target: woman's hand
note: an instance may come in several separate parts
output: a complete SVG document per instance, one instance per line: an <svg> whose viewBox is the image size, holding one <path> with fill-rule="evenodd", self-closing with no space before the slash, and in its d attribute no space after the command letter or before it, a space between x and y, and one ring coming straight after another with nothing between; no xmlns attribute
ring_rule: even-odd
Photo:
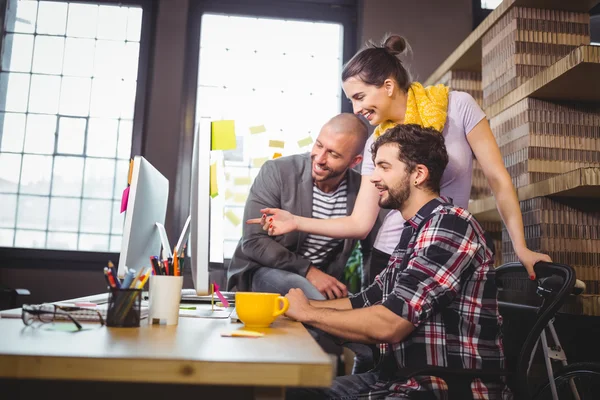
<svg viewBox="0 0 600 400"><path fill-rule="evenodd" d="M529 276L531 280L535 280L536 276L534 269L534 265L539 261L548 262L552 262L551 258L547 254L539 253L530 250L525 248L515 253L523 265L527 270Z"/></svg>
<svg viewBox="0 0 600 400"><path fill-rule="evenodd" d="M250 219L246 221L249 224L260 224L269 236L281 235L298 230L298 224L296 220L296 216L287 211L276 208L265 208L260 210L263 214L261 218Z"/></svg>

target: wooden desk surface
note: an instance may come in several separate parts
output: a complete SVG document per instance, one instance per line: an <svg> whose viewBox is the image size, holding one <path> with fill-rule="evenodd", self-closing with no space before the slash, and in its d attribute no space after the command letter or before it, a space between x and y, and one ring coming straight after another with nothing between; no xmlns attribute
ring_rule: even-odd
<svg viewBox="0 0 600 400"><path fill-rule="evenodd" d="M224 385L271 386L283 387L294 386L326 387L332 383L332 368L330 359L321 349L302 325L280 316L269 328L262 329L266 336L258 338L242 338L220 337L221 333L241 328L242 324L235 324L226 319L180 318L178 326L148 326L144 319L140 328L114 328L98 327L79 332L50 331L41 326L37 328L25 327L20 319L0 318L0 378L66 379L71 380L114 381Z"/></svg>

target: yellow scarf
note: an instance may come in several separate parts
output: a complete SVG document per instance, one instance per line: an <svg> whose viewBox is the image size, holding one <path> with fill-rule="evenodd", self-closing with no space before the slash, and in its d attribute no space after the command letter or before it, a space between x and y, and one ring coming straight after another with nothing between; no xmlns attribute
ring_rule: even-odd
<svg viewBox="0 0 600 400"><path fill-rule="evenodd" d="M422 84L416 82L410 85L407 95L407 106L404 120L404 124L417 124L426 127L430 127L442 132L447 118L448 98L449 88L443 84L439 84L434 86L423 87ZM388 120L378 125L374 131L375 137L378 137L388 129L398 125Z"/></svg>

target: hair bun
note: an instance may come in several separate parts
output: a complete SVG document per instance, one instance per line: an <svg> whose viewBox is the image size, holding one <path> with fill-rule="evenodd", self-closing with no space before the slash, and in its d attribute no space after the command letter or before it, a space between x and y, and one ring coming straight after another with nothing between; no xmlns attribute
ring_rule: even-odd
<svg viewBox="0 0 600 400"><path fill-rule="evenodd" d="M407 50L408 44L405 38L401 36L393 34L388 34L382 42L382 47L386 49L389 53L395 56L401 55Z"/></svg>

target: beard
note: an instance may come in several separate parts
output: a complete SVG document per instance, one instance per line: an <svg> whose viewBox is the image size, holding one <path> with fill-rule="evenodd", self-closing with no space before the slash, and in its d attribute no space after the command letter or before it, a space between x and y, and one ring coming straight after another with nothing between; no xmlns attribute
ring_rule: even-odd
<svg viewBox="0 0 600 400"><path fill-rule="evenodd" d="M410 182L406 180L398 186L394 188L390 188L386 186L382 188L387 190L387 197L380 197L379 202L379 207L386 209L400 209L410 196L411 190Z"/></svg>
<svg viewBox="0 0 600 400"><path fill-rule="evenodd" d="M342 175L346 172L346 169L341 170L337 170L329 168L323 170L323 175L316 175L313 169L311 172L312 176L314 182L322 182L335 179ZM313 163L314 165L314 160Z"/></svg>

